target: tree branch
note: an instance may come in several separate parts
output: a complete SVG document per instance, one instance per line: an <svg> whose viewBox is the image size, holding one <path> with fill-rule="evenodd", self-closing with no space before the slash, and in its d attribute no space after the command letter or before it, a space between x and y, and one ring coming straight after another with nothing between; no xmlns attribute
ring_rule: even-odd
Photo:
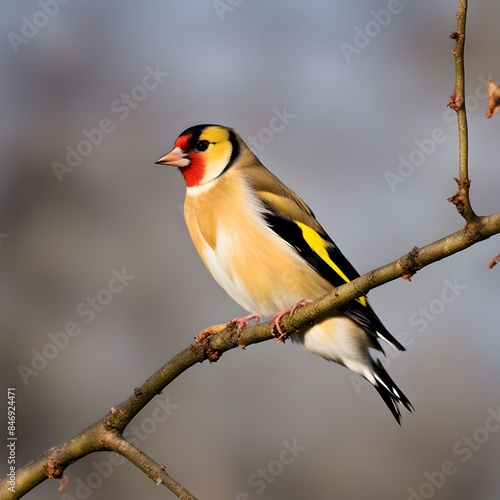
<svg viewBox="0 0 500 500"><path fill-rule="evenodd" d="M238 346L245 346L273 339L269 322L257 326L244 328L239 337L234 324L213 326L200 333L192 344L174 357L149 378L125 401L116 407L112 407L108 414L71 439L52 448L36 459L17 471L15 492L11 492L5 479L0 482L0 498L7 500L17 499L48 478L61 478L65 469L74 462L90 453L98 451L115 451L128 459L144 472L156 483L165 485L181 498L194 499L196 498L167 474L162 467L122 438L122 433L128 424L150 400L186 370L195 364L206 360L215 361L225 352ZM395 261L372 271L340 287L309 304L297 309L293 317L285 316L281 322L282 330L289 335L352 299L365 294L370 290L400 277L409 280L419 269L463 250L500 232L500 212L489 216L478 217L460 230L446 237L420 248L415 247L407 254Z"/></svg>

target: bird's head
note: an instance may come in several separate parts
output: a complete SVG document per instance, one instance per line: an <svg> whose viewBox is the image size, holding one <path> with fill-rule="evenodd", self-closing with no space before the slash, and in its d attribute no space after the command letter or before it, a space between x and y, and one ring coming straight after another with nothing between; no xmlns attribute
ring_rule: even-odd
<svg viewBox="0 0 500 500"><path fill-rule="evenodd" d="M183 175L188 187L197 186L213 181L229 168L238 156L240 151L240 142L235 132L227 127L216 125L197 125L186 130L177 138L171 151L155 162L159 164L178 167Z"/></svg>

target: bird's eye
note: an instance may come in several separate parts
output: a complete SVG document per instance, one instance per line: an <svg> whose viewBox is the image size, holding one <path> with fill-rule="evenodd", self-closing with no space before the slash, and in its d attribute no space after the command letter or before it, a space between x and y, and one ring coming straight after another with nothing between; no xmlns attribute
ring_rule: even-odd
<svg viewBox="0 0 500 500"><path fill-rule="evenodd" d="M205 140L201 140L197 142L194 148L195 151L197 152L201 152L206 151L209 145L209 142Z"/></svg>

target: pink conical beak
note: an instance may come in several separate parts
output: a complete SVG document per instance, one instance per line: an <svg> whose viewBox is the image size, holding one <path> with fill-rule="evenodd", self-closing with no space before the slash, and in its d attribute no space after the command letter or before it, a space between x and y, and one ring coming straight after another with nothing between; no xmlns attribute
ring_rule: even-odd
<svg viewBox="0 0 500 500"><path fill-rule="evenodd" d="M171 166L182 167L186 167L190 165L190 161L187 157L187 153L179 147L175 147L174 149L159 159L154 163L158 164Z"/></svg>

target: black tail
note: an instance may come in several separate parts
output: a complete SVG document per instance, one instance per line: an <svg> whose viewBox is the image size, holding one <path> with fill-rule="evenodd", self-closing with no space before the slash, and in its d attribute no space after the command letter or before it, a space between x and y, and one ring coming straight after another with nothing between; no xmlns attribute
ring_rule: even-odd
<svg viewBox="0 0 500 500"><path fill-rule="evenodd" d="M373 362L374 371L374 375L378 383L374 386L390 410L399 425L401 425L401 413L398 405L402 405L411 412L415 410L408 399L393 381L382 365L379 359Z"/></svg>

